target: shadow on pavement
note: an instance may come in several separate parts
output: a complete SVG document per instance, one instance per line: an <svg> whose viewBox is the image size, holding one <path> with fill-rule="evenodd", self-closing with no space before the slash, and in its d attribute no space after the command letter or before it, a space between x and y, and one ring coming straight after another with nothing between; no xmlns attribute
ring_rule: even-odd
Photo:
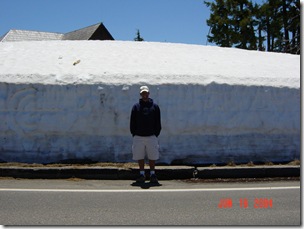
<svg viewBox="0 0 304 229"><path fill-rule="evenodd" d="M159 187L163 185L159 183L144 182L144 183L133 182L131 185L131 186L140 187L143 189L148 189L152 187Z"/></svg>

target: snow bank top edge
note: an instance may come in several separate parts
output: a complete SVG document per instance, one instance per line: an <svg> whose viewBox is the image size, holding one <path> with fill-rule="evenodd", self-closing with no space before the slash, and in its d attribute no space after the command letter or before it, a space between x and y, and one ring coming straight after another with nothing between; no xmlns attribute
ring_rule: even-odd
<svg viewBox="0 0 304 229"><path fill-rule="evenodd" d="M0 84L31 85L37 85L60 86L67 86L71 85L78 86L85 86L96 85L96 87L101 86L108 86L129 87L142 85L155 86L201 86L203 87L213 85L231 86L240 87L261 87L268 88L266 87L278 88L301 89L297 86L297 82L293 82L295 86L285 85L282 83L277 82L277 85L274 84L270 85L262 81L258 83L254 81L250 83L247 79L246 84L242 83L240 79L235 79L234 82L227 82L224 80L216 80L217 76L210 76L204 80L196 80L196 78L200 78L202 76L191 76L193 80L185 82L176 80L168 80L165 82L160 81L161 76L157 76L153 81L152 76L149 76L145 79L139 79L131 82L128 78L133 78L130 76L124 75L119 77L114 75L110 77L117 79L114 81L110 81L104 80L94 81L86 79L76 79L74 76L74 82L68 76L58 79L54 78L54 75L39 76L35 75L17 75L17 77L23 76L17 80L11 80L12 78L16 78L16 75L7 75L3 76L1 81L0 79ZM33 76L36 80L32 80Z"/></svg>

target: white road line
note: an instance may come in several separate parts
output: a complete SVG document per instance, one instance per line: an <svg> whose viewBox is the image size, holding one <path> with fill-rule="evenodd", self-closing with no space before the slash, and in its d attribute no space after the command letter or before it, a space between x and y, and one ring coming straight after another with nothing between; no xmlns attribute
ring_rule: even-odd
<svg viewBox="0 0 304 229"><path fill-rule="evenodd" d="M232 191L240 191L261 190L277 190L296 189L300 189L300 186L290 186L288 187L258 187L236 188L205 188L183 189L29 189L7 188L0 188L0 192L61 192L80 193L84 192L89 193L125 193L152 192L205 192Z"/></svg>

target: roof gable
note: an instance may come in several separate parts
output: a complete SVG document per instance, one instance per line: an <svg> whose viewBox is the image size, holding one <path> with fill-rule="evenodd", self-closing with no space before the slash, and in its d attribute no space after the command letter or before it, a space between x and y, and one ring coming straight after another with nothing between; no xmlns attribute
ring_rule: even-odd
<svg viewBox="0 0 304 229"><path fill-rule="evenodd" d="M114 40L113 36L110 33L103 24L104 23L100 23L100 24L96 30L95 31L90 38L90 40Z"/></svg>

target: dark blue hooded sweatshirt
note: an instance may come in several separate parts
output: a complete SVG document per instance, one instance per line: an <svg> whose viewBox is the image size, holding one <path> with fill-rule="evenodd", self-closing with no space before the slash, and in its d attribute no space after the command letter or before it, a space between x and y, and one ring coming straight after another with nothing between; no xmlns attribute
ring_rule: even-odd
<svg viewBox="0 0 304 229"><path fill-rule="evenodd" d="M161 119L160 110L159 106L155 103L153 101L150 97L149 100L146 102L141 99L140 98L139 103L137 103L133 106L131 114L130 123L130 130L132 135L143 136L150 136L154 135L157 137L159 136L161 129Z"/></svg>

